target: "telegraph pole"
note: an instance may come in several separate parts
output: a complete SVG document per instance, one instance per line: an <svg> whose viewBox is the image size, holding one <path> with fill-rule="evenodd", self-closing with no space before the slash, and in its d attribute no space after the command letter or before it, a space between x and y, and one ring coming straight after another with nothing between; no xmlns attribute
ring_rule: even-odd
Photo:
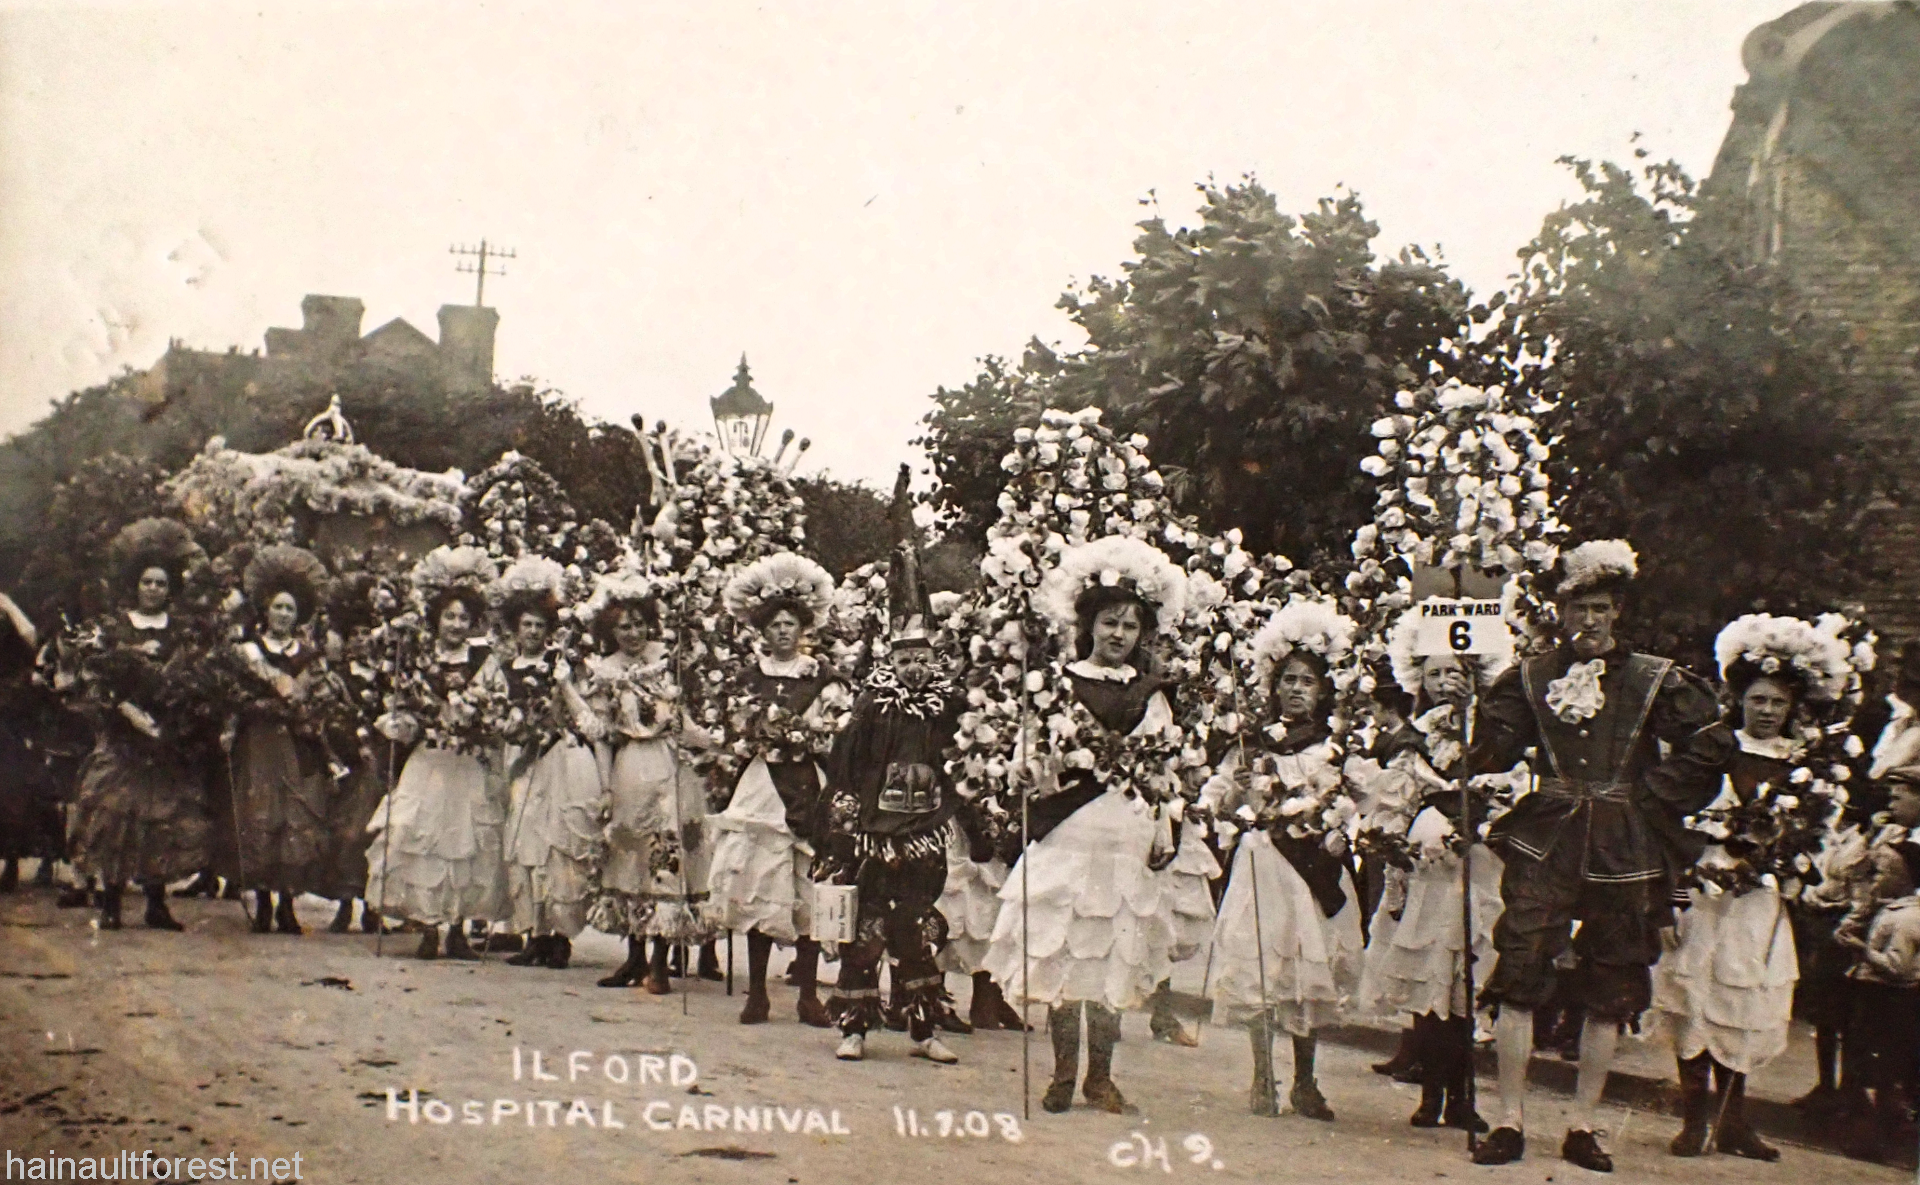
<svg viewBox="0 0 1920 1185"><path fill-rule="evenodd" d="M491 245L483 238L476 247L457 245L450 247L450 255L473 257L473 262L459 261L456 265L456 271L465 274L474 274L477 278L475 307L482 307L484 303L484 283L488 275L505 276L505 269L496 265L490 272L488 265L489 260L515 259L517 254L511 249L502 249Z"/></svg>

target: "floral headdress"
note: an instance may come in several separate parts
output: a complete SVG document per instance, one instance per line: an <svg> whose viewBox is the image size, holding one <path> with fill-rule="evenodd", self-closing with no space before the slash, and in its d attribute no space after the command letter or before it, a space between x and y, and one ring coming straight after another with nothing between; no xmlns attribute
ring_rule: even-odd
<svg viewBox="0 0 1920 1185"><path fill-rule="evenodd" d="M1071 637L1079 627L1076 605L1082 595L1095 587L1121 587L1154 607L1160 632L1173 633L1186 610L1187 592L1185 574L1156 547L1138 539L1116 534L1066 549L1058 566L1046 574L1034 604L1065 635Z"/></svg>
<svg viewBox="0 0 1920 1185"><path fill-rule="evenodd" d="M832 576L817 563L789 551L767 556L748 565L730 578L723 592L723 604L738 619L752 623L769 609L789 605L803 609L807 617L817 623L829 606L836 585Z"/></svg>
<svg viewBox="0 0 1920 1185"><path fill-rule="evenodd" d="M1737 619L1722 629L1715 641L1715 657L1723 680L1731 683L1740 675L1789 678L1812 694L1825 696L1835 684L1844 689L1852 669L1850 647L1839 638L1800 618L1751 613Z"/></svg>
<svg viewBox="0 0 1920 1185"><path fill-rule="evenodd" d="M414 590L424 604L446 593L453 593L474 599L484 606L486 588L498 577L498 569L485 551L473 546L440 546L427 553L412 569L410 576Z"/></svg>
<svg viewBox="0 0 1920 1185"><path fill-rule="evenodd" d="M1333 602L1295 595L1254 636L1247 645L1252 657L1255 687L1266 688L1272 676L1296 650L1303 650L1315 656L1331 670L1348 662L1353 657L1356 622L1340 613Z"/></svg>
<svg viewBox="0 0 1920 1185"><path fill-rule="evenodd" d="M630 569L623 569L603 574L595 578L591 594L581 611L582 618L589 624L598 622L602 616L615 608L640 604L654 600L664 593L661 579Z"/></svg>
<svg viewBox="0 0 1920 1185"><path fill-rule="evenodd" d="M1567 598L1589 591L1597 591L1625 584L1638 575L1638 555L1627 541L1618 539L1588 541L1562 554L1559 578L1555 587L1556 597Z"/></svg>
<svg viewBox="0 0 1920 1185"><path fill-rule="evenodd" d="M551 620L557 613L566 579L566 571L558 562L536 554L528 553L515 560L487 590L488 601L498 615L503 627L509 630L515 628L518 617L529 611L542 613Z"/></svg>
<svg viewBox="0 0 1920 1185"><path fill-rule="evenodd" d="M1422 682L1422 659L1430 656L1417 653L1416 641L1420 611L1418 604L1400 616L1388 634L1387 651L1394 680L1409 696L1418 696ZM1473 656L1473 669L1483 687L1488 685L1514 661L1515 649L1511 629L1498 630L1494 636L1494 652Z"/></svg>
<svg viewBox="0 0 1920 1185"><path fill-rule="evenodd" d="M308 550L288 545L270 545L260 549L246 565L242 577L242 586L248 600L257 612L264 614L269 603L280 593L285 592L294 596L300 621L305 621L313 614L329 578L324 564Z"/></svg>
<svg viewBox="0 0 1920 1185"><path fill-rule="evenodd" d="M108 545L108 571L117 583L116 592L123 593L134 585L145 570L156 567L168 572L177 592L188 571L206 561L206 553L194 540L190 531L178 521L168 518L151 517L138 520L122 529Z"/></svg>

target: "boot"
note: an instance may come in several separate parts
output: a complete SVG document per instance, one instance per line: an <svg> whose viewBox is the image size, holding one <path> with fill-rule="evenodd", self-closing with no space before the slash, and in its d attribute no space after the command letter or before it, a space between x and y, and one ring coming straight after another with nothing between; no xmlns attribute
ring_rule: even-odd
<svg viewBox="0 0 1920 1185"><path fill-rule="evenodd" d="M1431 1128L1441 1126L1449 1067L1444 1064L1443 1052L1438 1046L1439 1017L1432 1013L1417 1015L1407 1032L1410 1036L1403 1044L1403 1052L1411 1050L1414 1055L1409 1060L1422 1066L1421 1102L1409 1120L1411 1127Z"/></svg>
<svg viewBox="0 0 1920 1185"><path fill-rule="evenodd" d="M1047 1022L1055 1059L1052 1079L1042 1098L1043 1109L1051 1113L1064 1113L1071 1108L1075 1084L1078 1074L1080 1046L1080 1005L1053 1005L1048 1011Z"/></svg>
<svg viewBox="0 0 1920 1185"><path fill-rule="evenodd" d="M274 916L275 925L281 934L298 935L304 933L295 915L294 896L291 892L283 892L278 895L278 902Z"/></svg>
<svg viewBox="0 0 1920 1185"><path fill-rule="evenodd" d="M1089 1002L1086 1006L1088 1033L1088 1057L1087 1072L1082 1095L1095 1107L1112 1114L1132 1114L1136 1111L1126 1101L1113 1082L1111 1074L1113 1051L1120 1037L1121 1018L1119 1012Z"/></svg>
<svg viewBox="0 0 1920 1185"><path fill-rule="evenodd" d="M937 996L932 1006L934 1026L941 1031L961 1035L970 1035L976 1027L968 1020L961 1018L954 1007L954 1002L949 994L942 987L937 989Z"/></svg>
<svg viewBox="0 0 1920 1185"><path fill-rule="evenodd" d="M255 891L255 906L251 920L251 931L256 934L265 934L270 932L272 923L272 909L271 894L265 889Z"/></svg>
<svg viewBox="0 0 1920 1185"><path fill-rule="evenodd" d="M144 923L148 928L178 932L183 931L185 927L173 917L168 909L165 883L154 883L145 886L146 905Z"/></svg>
<svg viewBox="0 0 1920 1185"><path fill-rule="evenodd" d="M1410 1025L1402 1030L1396 1051L1387 1061L1372 1063L1370 1068L1375 1073L1401 1080L1401 1075L1417 1071L1419 1064L1419 1045L1417 1027Z"/></svg>
<svg viewBox="0 0 1920 1185"><path fill-rule="evenodd" d="M1014 1031L1025 1031L1027 1027L1020 1013L1007 1002L998 984L993 981L989 973L978 970L972 974L973 990L968 1019L976 1031L989 1031L999 1029Z"/></svg>
<svg viewBox="0 0 1920 1185"><path fill-rule="evenodd" d="M1198 1042L1183 1026L1174 1011L1170 978L1159 982L1150 1000L1150 1030L1155 1040L1187 1048L1197 1047Z"/></svg>
<svg viewBox="0 0 1920 1185"><path fill-rule="evenodd" d="M35 888L46 889L52 888L54 884L54 872L55 860L51 857L42 857L40 861L35 875L31 883Z"/></svg>
<svg viewBox="0 0 1920 1185"><path fill-rule="evenodd" d="M101 894L100 912L98 925L101 930L117 930L121 928L121 906L123 886L117 883L103 887Z"/></svg>
<svg viewBox="0 0 1920 1185"><path fill-rule="evenodd" d="M654 938L652 949L652 956L649 962L648 972L642 982L643 989L650 995L666 995L671 993L671 951L669 943L664 938Z"/></svg>
<svg viewBox="0 0 1920 1185"><path fill-rule="evenodd" d="M1716 1064L1715 1077L1725 1077L1726 1105L1714 1136L1714 1146L1718 1152L1769 1163L1777 1161L1780 1157L1778 1149L1763 1142L1747 1121L1744 1111L1745 1074L1731 1072Z"/></svg>
<svg viewBox="0 0 1920 1185"><path fill-rule="evenodd" d="M351 926L353 911L353 899L349 897L340 899L337 906L335 915L327 927L328 932L334 934L343 934L348 932Z"/></svg>
<svg viewBox="0 0 1920 1185"><path fill-rule="evenodd" d="M749 930L747 934L749 973L749 980L746 1002L738 1021L744 1025L765 1024L770 1018L770 1004L766 981L769 957L773 943L771 938L757 930Z"/></svg>
<svg viewBox="0 0 1920 1185"><path fill-rule="evenodd" d="M797 941L794 962L794 971L798 978L799 997L797 1003L797 1018L802 1025L817 1028L833 1028L833 1023L817 993L817 982L820 950L817 942L809 938L802 938Z"/></svg>
<svg viewBox="0 0 1920 1185"><path fill-rule="evenodd" d="M219 893L220 889L218 877L209 869L203 869L198 872L190 883L173 893L173 897L183 899L196 897L215 898Z"/></svg>
<svg viewBox="0 0 1920 1185"><path fill-rule="evenodd" d="M721 982L725 980L725 975L720 966L715 942L710 940L700 946L697 968L697 974L700 979L712 982Z"/></svg>
<svg viewBox="0 0 1920 1185"><path fill-rule="evenodd" d="M1447 1094L1442 1116L1442 1126L1477 1133L1487 1133L1489 1126L1474 1107L1472 1089L1473 1085L1474 1027L1471 1018L1457 1017L1441 1020L1436 1017L1435 1042L1442 1052L1443 1072L1442 1080Z"/></svg>
<svg viewBox="0 0 1920 1185"><path fill-rule="evenodd" d="M530 936L521 951L505 959L505 963L510 966L523 967L547 965L550 940L548 936Z"/></svg>
<svg viewBox="0 0 1920 1185"><path fill-rule="evenodd" d="M598 986L612 988L629 987L640 981L645 971L646 964L644 940L629 935L627 941L627 959L610 974L596 981Z"/></svg>
<svg viewBox="0 0 1920 1185"><path fill-rule="evenodd" d="M1670 1154L1680 1157L1697 1157L1705 1153L1711 1131L1714 1103L1711 1087L1711 1056L1702 1052L1695 1058L1678 1060L1679 1079L1682 1095L1682 1128L1669 1145Z"/></svg>
<svg viewBox="0 0 1920 1185"><path fill-rule="evenodd" d="M360 929L364 934L376 934L380 932L382 920L377 912L363 899L361 905Z"/></svg>
<svg viewBox="0 0 1920 1185"><path fill-rule="evenodd" d="M17 890L19 879L19 858L7 858L4 862L0 862L0 893L10 894Z"/></svg>
<svg viewBox="0 0 1920 1185"><path fill-rule="evenodd" d="M439 936L438 927L433 925L423 926L421 941L415 952L415 957L424 960L434 960L439 958Z"/></svg>
<svg viewBox="0 0 1920 1185"><path fill-rule="evenodd" d="M57 908L84 908L94 904L95 891L93 887L92 878L88 877L81 884L70 886L62 890L56 901Z"/></svg>
<svg viewBox="0 0 1920 1185"><path fill-rule="evenodd" d="M1280 1112L1277 1094L1278 1086L1275 1076L1271 1027L1268 1017L1263 1014L1248 1024L1252 1049L1253 1065L1253 1077L1249 1093L1250 1114L1262 1117L1277 1117Z"/></svg>
<svg viewBox="0 0 1920 1185"><path fill-rule="evenodd" d="M480 955L471 948L466 931L457 922L448 928L444 952L447 958L462 961L479 961Z"/></svg>
<svg viewBox="0 0 1920 1185"><path fill-rule="evenodd" d="M1318 1088L1314 1069L1317 1049L1316 1038L1295 1036L1292 1041L1294 1057L1294 1085L1288 1098L1296 1114L1306 1118L1331 1123L1336 1117Z"/></svg>
<svg viewBox="0 0 1920 1185"><path fill-rule="evenodd" d="M219 899L231 901L242 901L242 891L238 881L227 878L224 882Z"/></svg>
<svg viewBox="0 0 1920 1185"><path fill-rule="evenodd" d="M554 970L566 969L570 962L571 950L570 940L567 936L557 934L551 936L545 965Z"/></svg>

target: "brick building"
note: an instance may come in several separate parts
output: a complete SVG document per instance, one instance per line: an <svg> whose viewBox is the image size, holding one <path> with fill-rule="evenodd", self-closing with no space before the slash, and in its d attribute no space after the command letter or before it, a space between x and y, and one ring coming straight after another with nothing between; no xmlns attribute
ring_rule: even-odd
<svg viewBox="0 0 1920 1185"><path fill-rule="evenodd" d="M144 400L158 405L202 388L325 387L347 374L457 391L485 390L493 380L493 346L499 319L496 309L481 306L445 305L439 311L440 338L438 342L400 317L362 336L363 302L356 298L314 294L302 300L303 327L267 329L264 353L198 351L171 341L165 355L134 381L133 390Z"/></svg>
<svg viewBox="0 0 1920 1185"><path fill-rule="evenodd" d="M1884 430L1909 436L1920 426L1920 7L1908 0L1890 2L1806 3L1750 32L1741 49L1749 78L1734 94L1732 122L1703 188L1708 218L1752 259L1783 269L1811 311L1843 325L1855 348L1855 376L1899 391L1898 412ZM1871 528L1898 570L1893 580L1870 590L1866 598L1872 618L1890 633L1920 636L1920 514L1887 512Z"/></svg>

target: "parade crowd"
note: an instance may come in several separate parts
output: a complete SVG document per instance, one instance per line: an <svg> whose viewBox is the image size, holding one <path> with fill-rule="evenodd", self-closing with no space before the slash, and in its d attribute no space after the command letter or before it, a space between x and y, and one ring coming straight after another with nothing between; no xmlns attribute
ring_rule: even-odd
<svg viewBox="0 0 1920 1185"><path fill-rule="evenodd" d="M128 524L101 559L114 608L89 621L37 622L1 596L0 851L11 891L23 857L72 866L65 899L117 931L128 890L142 894L146 927L178 931L168 893L241 898L255 933L301 934L300 895L338 902L329 929L417 933L417 958L469 960L503 949L512 967L565 969L585 927L625 938L628 958L598 984L664 995L675 976L721 977L719 945L745 938L744 1025L770 1022L772 948L788 947L799 1023L838 1030L837 1059L857 1063L885 1030L905 1030L912 1057L954 1063L953 1033L1022 1026L1027 1005L1055 1055L1043 1109L1129 1111L1115 1058L1123 1012L1147 1011L1157 1040L1194 1045L1170 986L1174 964L1201 959L1213 1023L1245 1031L1253 1052L1252 1113L1335 1120L1316 1074L1317 1037L1331 1024L1392 1020L1401 1049L1376 1070L1422 1086L1412 1125L1476 1131L1475 1162L1510 1163L1526 1154L1527 1066L1536 1046L1568 1049L1580 1064L1564 1159L1609 1171L1598 1103L1623 1032L1670 1034L1684 1113L1670 1152L1779 1160L1746 1119L1746 1077L1783 1052L1795 1016L1816 1027L1818 1080L1798 1105L1841 1126L1861 1156L1911 1155L1920 1051L1920 644L1887 663L1852 616L1746 614L1720 630L1710 673L1631 650L1638 558L1628 541L1561 539L1521 419L1488 394L1455 392L1380 427L1382 512L1356 535L1351 575L1321 577L1175 516L1138 438L1116 437L1091 413L1055 413L1014 437L977 588L930 593L902 500L890 559L836 579L811 558L779 467L664 434L648 442L657 495L616 540L526 512L538 482L512 464L459 536L403 561L256 538L209 558L192 513ZM1469 576L1488 579L1502 614L1452 633L1423 626L1422 606L1460 598ZM1490 1032L1499 1089L1474 1104L1472 1055ZM963 1016L949 978L972 982Z"/></svg>

